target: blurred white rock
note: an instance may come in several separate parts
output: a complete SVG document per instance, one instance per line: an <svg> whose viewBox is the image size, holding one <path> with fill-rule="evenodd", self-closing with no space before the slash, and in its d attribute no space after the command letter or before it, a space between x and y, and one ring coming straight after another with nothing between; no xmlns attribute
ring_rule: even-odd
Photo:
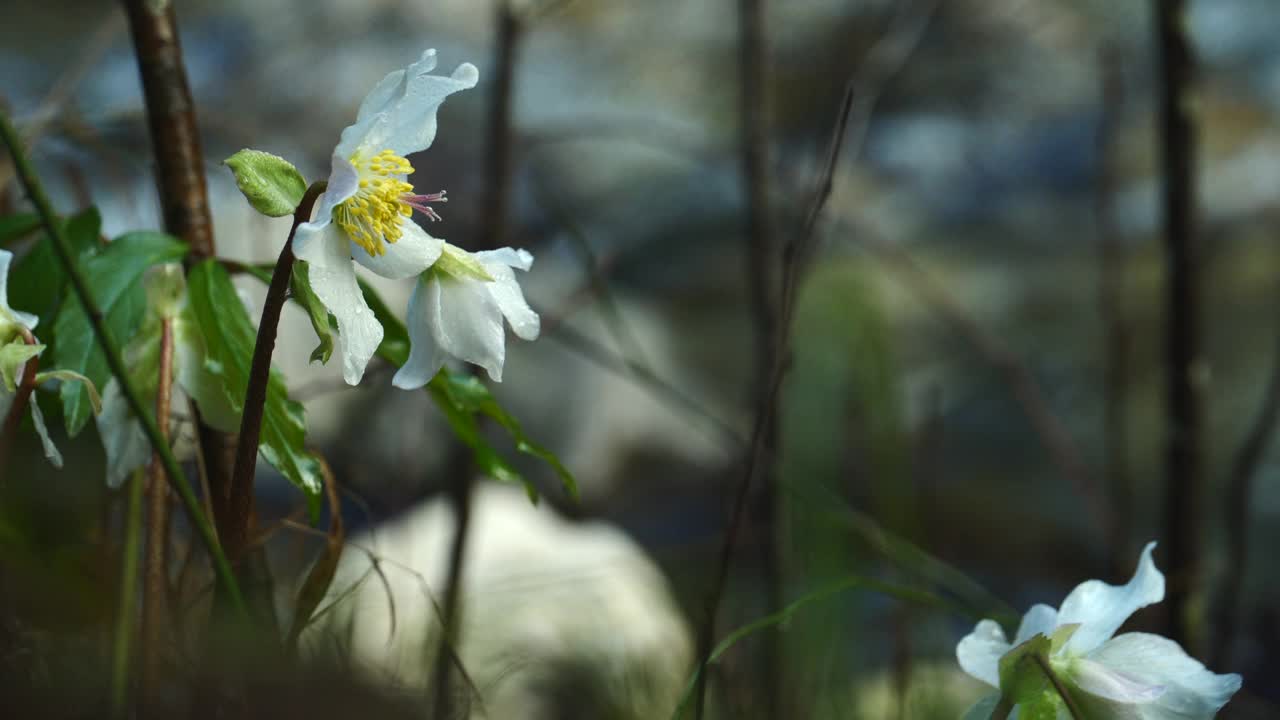
<svg viewBox="0 0 1280 720"><path fill-rule="evenodd" d="M566 521L545 505L535 508L519 489L483 481L476 486L461 597L463 618L458 654L482 696L483 704L472 702L471 717L534 719L564 717L560 702L570 702L580 717L650 718L667 716L677 703L690 670L693 651L690 628L674 602L662 573L637 545L618 529L601 523ZM380 528L350 539L327 600L342 599L303 635L303 647L314 657L337 657L368 679L395 691L423 696L425 709L439 627L436 606L442 599L455 520L452 509L442 501L430 501ZM386 585L373 573L370 552L379 558Z"/></svg>

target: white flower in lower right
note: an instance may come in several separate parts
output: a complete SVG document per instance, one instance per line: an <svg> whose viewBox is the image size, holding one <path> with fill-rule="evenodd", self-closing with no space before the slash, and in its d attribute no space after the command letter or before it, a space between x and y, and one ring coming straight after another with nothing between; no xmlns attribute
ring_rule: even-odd
<svg viewBox="0 0 1280 720"><path fill-rule="evenodd" d="M1209 720L1242 687L1239 674L1215 675L1173 641L1150 633L1128 633L1113 637L1118 628L1138 609L1163 600L1166 581L1152 560L1153 542L1144 547L1135 576L1125 586L1114 586L1092 579L1074 588L1058 610L1038 603L1024 615L1012 644L996 622L984 619L957 645L956 656L963 671L1009 695L1015 690L1001 685L1000 660L1014 649L1041 635L1055 639L1047 664L1086 717L1129 720ZM1024 717L1054 717L1044 713L1056 707L1057 718L1070 717L1055 693L1049 691L1033 699L1011 698ZM996 694L981 700L964 717L988 719L1002 695Z"/></svg>
<svg viewBox="0 0 1280 720"><path fill-rule="evenodd" d="M525 300L513 269L528 271L534 258L528 251L508 248L470 253L446 243L439 260L420 277L408 304L406 322L411 342L410 356L393 378L395 387L411 390L423 387L437 374L449 356L483 367L494 381L501 381L505 355L504 318L517 336L525 340L536 340L540 331L540 319Z"/></svg>

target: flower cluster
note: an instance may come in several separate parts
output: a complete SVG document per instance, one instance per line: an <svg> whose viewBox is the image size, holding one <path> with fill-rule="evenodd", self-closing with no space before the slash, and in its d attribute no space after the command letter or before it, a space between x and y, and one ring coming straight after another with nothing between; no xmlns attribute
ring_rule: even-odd
<svg viewBox="0 0 1280 720"><path fill-rule="evenodd" d="M504 317L519 337L531 340L539 335L539 319L526 302L511 268L528 271L533 259L529 253L508 248L473 254L431 236L413 220L415 212L432 221L440 219L431 204L446 201L445 193L418 194L407 178L415 170L405 157L430 147L436 133L436 110L450 94L476 86L479 71L471 64L462 64L449 76L430 74L436 65L435 50L427 50L417 62L387 75L362 101L355 123L344 130L333 154L327 188L317 204L312 221L299 225L293 244L295 255L309 264L310 281L317 297L336 319L345 381L357 385L382 339L384 331L363 297L352 260L387 279L418 279L406 313L412 347L410 358L393 379L397 388L416 389L430 381L449 356L483 366L494 380L501 380L505 351Z"/></svg>
<svg viewBox="0 0 1280 720"><path fill-rule="evenodd" d="M1042 604L1034 605L1024 616L1011 644L998 624L984 619L957 645L957 659L964 672L1000 690L972 707L965 718L987 720L1003 699L1006 706L1016 706L1022 717L1069 717L1069 702L1087 718L1130 718L1134 720L1206 720L1213 717L1241 686L1240 675L1216 675L1188 655L1176 642L1154 634L1138 633L1114 634L1136 610L1164 599L1165 579L1152 560L1154 541L1144 548L1135 574L1128 584L1116 587L1094 579L1077 586L1057 609ZM1020 666L1015 660L1030 653L1043 654L1037 663Z"/></svg>

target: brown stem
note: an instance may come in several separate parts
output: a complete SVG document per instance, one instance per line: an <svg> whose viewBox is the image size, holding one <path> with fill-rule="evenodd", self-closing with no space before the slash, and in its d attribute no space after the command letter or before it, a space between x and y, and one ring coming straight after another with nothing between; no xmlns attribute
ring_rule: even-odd
<svg viewBox="0 0 1280 720"><path fill-rule="evenodd" d="M173 5L170 0L123 0L128 19L138 61L156 164L157 182L165 229L188 243L191 251L190 263L215 255L215 249L207 194L203 160L193 101L184 67Z"/></svg>
<svg viewBox="0 0 1280 720"><path fill-rule="evenodd" d="M0 481L1 483L10 464L9 452L13 439L17 433L36 384L35 379L39 366L39 356L30 358L25 364L23 375L18 382L14 399L0 433ZM27 328L18 326L25 344L36 345L35 338Z"/></svg>
<svg viewBox="0 0 1280 720"><path fill-rule="evenodd" d="M158 455L153 455L147 487L148 523L146 529L146 551L143 581L143 596L141 626L141 656L140 696L149 715L156 707L163 684L164 659L163 652L165 632L169 624L167 618L168 575L169 505L167 476ZM165 318L162 322L158 383L155 410L160 435L167 441L170 436L169 424L172 391L174 342L171 319Z"/></svg>
<svg viewBox="0 0 1280 720"><path fill-rule="evenodd" d="M226 501L225 519L219 530L220 539L233 565L239 563L245 551L253 508L253 485L271 364L282 308L287 299L292 267L295 259L292 244L297 227L310 219L315 201L325 189L325 182L317 182L310 186L295 211L291 229L274 268L268 289L257 334L244 403L234 468Z"/></svg>
<svg viewBox="0 0 1280 720"><path fill-rule="evenodd" d="M740 166L747 211L745 279L756 347L754 379L750 392L751 407L760 415L768 396L769 371L778 361L777 259L770 201L769 89L772 83L765 0L739 0L739 59ZM778 611L782 604L782 574L776 485L774 474L778 434L776 409L762 433L764 465L760 471L761 478L753 504L761 542L759 560L764 591L764 616ZM786 690L779 629L773 627L760 636L762 660L756 668L756 685L762 692L763 711L766 717L780 717Z"/></svg>
<svg viewBox="0 0 1280 720"><path fill-rule="evenodd" d="M1167 478L1164 517L1164 536L1170 589L1167 596L1168 635L1195 654L1194 622L1190 596L1200 578L1203 524L1199 511L1204 498L1203 467L1204 408L1207 361L1203 351L1201 332L1200 244L1196 238L1195 157L1194 125L1187 103L1194 66L1189 39L1186 33L1184 0L1156 0L1160 81L1160 133L1163 186L1163 214L1167 283L1165 343L1166 459Z"/></svg>
<svg viewBox="0 0 1280 720"><path fill-rule="evenodd" d="M486 196L484 205L487 209L480 234L479 249L493 249L501 246L507 233L512 161L512 102L517 51L522 35L520 20L507 0L496 0L497 34L494 51L495 76L490 98L485 170ZM435 719L455 716L449 685L452 667L449 652L457 645L460 631L462 610L459 598L466 553L467 531L471 521L473 468L470 457L461 445L455 445L448 467L449 495L456 519L444 599L441 615L442 637L434 658L433 705Z"/></svg>

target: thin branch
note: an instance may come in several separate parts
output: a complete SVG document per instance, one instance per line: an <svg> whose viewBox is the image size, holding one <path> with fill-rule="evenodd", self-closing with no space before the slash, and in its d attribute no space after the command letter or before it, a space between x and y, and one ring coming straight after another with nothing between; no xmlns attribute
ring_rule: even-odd
<svg viewBox="0 0 1280 720"><path fill-rule="evenodd" d="M858 234L857 242L877 256L889 268L897 272L907 286L938 314L1002 375L1015 401L1022 410L1057 468L1086 506L1098 532L1104 532L1111 526L1110 507L1105 500L1074 439L1052 408L1032 373L1019 357L999 336L980 325L947 290L939 284L903 249L873 236L865 230Z"/></svg>
<svg viewBox="0 0 1280 720"><path fill-rule="evenodd" d="M814 186L813 196L801 228L791 234L782 250L781 273L782 278L776 327L777 338L767 382L763 384L742 477L735 491L731 511L700 627L696 657L707 657L713 641L716 615L730 572L733 553L750 490L766 458L766 440L775 418L781 386L790 363L790 334L799 282L812 250L816 228L832 192L835 170L840 160L854 106L858 104L860 118L869 118L882 86L901 68L916 46L936 7L936 2L925 1L920 3L902 3L892 30L872 50L864 67L853 73L846 85L828 145L826 160ZM701 672L697 678L695 717L702 718L707 674Z"/></svg>
<svg viewBox="0 0 1280 720"><path fill-rule="evenodd" d="M73 254L63 226L54 212L46 194L22 150L22 146L7 116L0 112L0 140L8 147L20 180L37 211L72 287L85 311L112 374L116 379L133 415L139 420L153 448L160 456L171 485L181 498L192 525L197 529L211 556L215 570L237 612L247 619L244 603L230 566L209 524L201 513L197 500L185 480L179 464L157 426L152 412L142 402L125 365L118 346L106 326L104 317Z"/></svg>
<svg viewBox="0 0 1280 720"><path fill-rule="evenodd" d="M485 212L479 236L481 249L494 249L502 245L506 237L511 192L513 155L512 110L517 51L522 35L521 21L508 0L495 0L496 34L494 52L494 83L489 96L485 173ZM455 512L455 527L451 546L442 617L442 638L434 660L434 676L432 685L434 716L443 720L456 714L449 687L452 666L448 661L448 652L457 644L462 622L460 598L471 513L473 471L471 457L459 444L455 444L448 464L449 496Z"/></svg>
<svg viewBox="0 0 1280 720"><path fill-rule="evenodd" d="M168 546L170 525L168 511L168 489L163 465L158 455L153 455L150 465L147 492L148 516L143 594L143 611L140 642L141 652L140 697L148 707L155 708L162 688L164 663L162 657L164 633L168 625L166 621L168 582ZM162 322L158 380L155 409L160 434L167 442L170 436L169 421L172 394L174 341L172 319L164 318Z"/></svg>
<svg viewBox="0 0 1280 720"><path fill-rule="evenodd" d="M221 538L232 561L238 563L244 554L253 509L254 481L265 404L270 375L271 359L275 346L281 312L287 299L294 256L292 244L298 226L310 219L314 204L326 188L326 183L322 181L311 184L295 211L292 227L278 257L265 298L252 358L244 403L235 462L220 531Z"/></svg>
<svg viewBox="0 0 1280 720"><path fill-rule="evenodd" d="M1202 253L1196 236L1195 157L1195 131L1188 103L1194 65L1186 24L1184 0L1156 0L1160 85L1160 134L1163 187L1163 213L1167 283L1165 330L1166 474L1164 533L1169 590L1166 600L1168 635L1195 654L1195 620L1191 596L1201 576L1203 524L1200 511L1204 497L1204 411L1207 362L1202 345L1202 305L1199 273Z"/></svg>

